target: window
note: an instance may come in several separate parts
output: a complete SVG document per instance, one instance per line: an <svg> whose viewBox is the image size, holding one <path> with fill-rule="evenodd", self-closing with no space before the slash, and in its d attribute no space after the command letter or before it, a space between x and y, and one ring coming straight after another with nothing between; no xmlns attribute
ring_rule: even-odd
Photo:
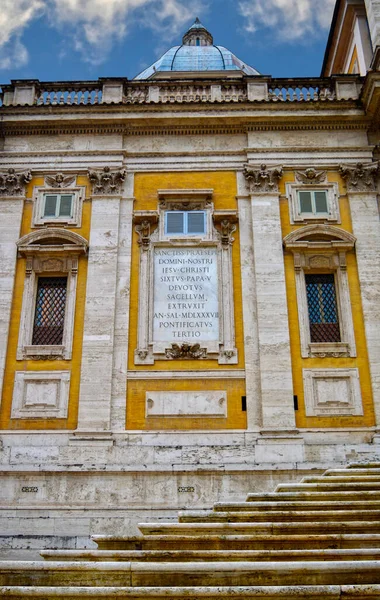
<svg viewBox="0 0 380 600"><path fill-rule="evenodd" d="M26 258L26 268L17 353L17 360L44 360L71 360L72 349L78 266L79 258L87 253L87 241L76 233L65 229L47 227L28 234L19 240L17 244L20 256Z"/></svg>
<svg viewBox="0 0 380 600"><path fill-rule="evenodd" d="M341 223L339 205L339 188L337 182L324 182L318 185L318 181L312 184L308 183L307 177L302 173L298 173L298 181L286 183L286 193L289 205L290 220L292 224L307 222L316 222L320 221L324 222L337 223Z"/></svg>
<svg viewBox="0 0 380 600"><path fill-rule="evenodd" d="M356 356L356 348L347 271L347 260L346 253L353 251L356 239L351 233L327 224L315 224L296 229L286 236L284 240L285 250L293 253L294 260L301 352L302 358L322 358L330 356L335 358Z"/></svg>
<svg viewBox="0 0 380 600"><path fill-rule="evenodd" d="M60 188L60 183L55 181L53 177L44 177L50 182L44 186L34 188L33 199L33 227L42 227L52 223L66 224L72 227L81 227L82 213L82 209L85 196L85 187L75 185L75 176L71 176L72 184L65 189Z"/></svg>
<svg viewBox="0 0 380 600"><path fill-rule="evenodd" d="M341 341L337 306L335 286L334 274L306 274L305 278L307 298L311 343L337 342Z"/></svg>
<svg viewBox="0 0 380 600"><path fill-rule="evenodd" d="M204 211L192 211L188 212L176 211L165 211L165 235L200 235L206 233L206 220Z"/></svg>
<svg viewBox="0 0 380 600"><path fill-rule="evenodd" d="M36 302L32 340L32 345L62 345L63 337L67 287L67 277L40 277L38 280Z"/></svg>
<svg viewBox="0 0 380 600"><path fill-rule="evenodd" d="M298 193L299 206L299 210L300 214L311 214L316 216L320 215L324 215L328 214L327 190L299 190Z"/></svg>
<svg viewBox="0 0 380 600"><path fill-rule="evenodd" d="M43 213L43 218L50 217L54 218L67 217L72 217L73 199L73 194L44 194Z"/></svg>

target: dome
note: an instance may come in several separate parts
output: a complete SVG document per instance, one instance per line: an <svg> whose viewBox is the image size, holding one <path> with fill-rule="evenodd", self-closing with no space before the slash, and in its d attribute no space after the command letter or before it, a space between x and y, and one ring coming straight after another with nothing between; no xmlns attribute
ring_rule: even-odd
<svg viewBox="0 0 380 600"><path fill-rule="evenodd" d="M206 29L197 18L193 24L183 37L183 42L181 46L175 46L171 48L158 60L152 65L135 77L135 79L149 79L158 75L158 73L173 72L205 72L234 71L249 75L259 75L259 72L245 64L227 49L222 46L217 46L213 44L213 37Z"/></svg>

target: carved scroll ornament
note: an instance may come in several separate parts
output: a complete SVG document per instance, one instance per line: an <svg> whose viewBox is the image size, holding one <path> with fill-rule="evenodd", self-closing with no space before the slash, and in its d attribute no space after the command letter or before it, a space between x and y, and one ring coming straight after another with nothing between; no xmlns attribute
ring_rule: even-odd
<svg viewBox="0 0 380 600"><path fill-rule="evenodd" d="M343 179L345 179L348 192L357 192L376 191L376 184L380 173L379 162L364 164L358 162L355 166L347 165L340 165L340 173Z"/></svg>
<svg viewBox="0 0 380 600"><path fill-rule="evenodd" d="M6 173L0 173L0 195L7 196L25 196L25 185L32 180L32 175L30 171L25 171L17 173L14 168L9 168Z"/></svg>
<svg viewBox="0 0 380 600"><path fill-rule="evenodd" d="M167 358L172 359L198 359L207 357L207 352L205 348L201 349L200 344L191 345L185 343L180 346L177 344L172 344L172 347L170 349L166 349L165 353Z"/></svg>
<svg viewBox="0 0 380 600"><path fill-rule="evenodd" d="M260 168L249 165L245 165L244 170L244 174L250 186L251 193L263 193L270 192L274 193L278 192L278 185L283 173L282 167L275 167L269 168L263 163Z"/></svg>
<svg viewBox="0 0 380 600"><path fill-rule="evenodd" d="M89 171L89 178L93 187L93 194L97 195L116 194L120 193L122 184L126 176L126 170L115 170L111 171L109 167L105 167L102 171L94 170Z"/></svg>

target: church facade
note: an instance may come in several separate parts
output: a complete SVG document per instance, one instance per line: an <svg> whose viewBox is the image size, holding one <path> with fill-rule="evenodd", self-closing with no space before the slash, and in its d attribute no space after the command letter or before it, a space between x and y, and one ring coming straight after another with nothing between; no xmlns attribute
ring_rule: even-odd
<svg viewBox="0 0 380 600"><path fill-rule="evenodd" d="M1 291L0 350L0 456L1 468L0 553L2 558L34 558L42 548L89 548L93 534L134 534L139 520L175 519L178 508L209 508L215 501L234 501L253 491L270 491L274 485L352 461L378 461L380 453L380 237L378 190L380 1L340 0L336 6L321 78L277 79L262 75L223 47L215 45L211 34L197 19L179 44L133 80L104 78L93 82L63 82L15 81L2 87L0 171L0 287Z"/></svg>

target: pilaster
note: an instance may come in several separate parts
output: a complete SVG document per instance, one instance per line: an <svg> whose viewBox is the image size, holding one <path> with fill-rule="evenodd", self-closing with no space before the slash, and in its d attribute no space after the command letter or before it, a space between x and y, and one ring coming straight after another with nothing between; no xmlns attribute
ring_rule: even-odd
<svg viewBox="0 0 380 600"><path fill-rule="evenodd" d="M121 191L122 184L125 178L125 171L112 171L107 167L101 171L90 171L89 176L93 186L92 207L87 284L80 392L78 422L78 431L109 431L111 426L111 401L116 304L117 300L117 281Z"/></svg>
<svg viewBox="0 0 380 600"><path fill-rule="evenodd" d="M131 252L132 238L134 177L131 173L126 180L120 205L119 237L117 264L116 302L115 315L113 368L111 400L111 431L124 431L126 420L127 371L128 357L129 327L129 319L131 264Z"/></svg>
<svg viewBox="0 0 380 600"><path fill-rule="evenodd" d="M379 163L369 163L371 164L344 165L340 166L340 172L346 183L352 221L353 233L357 239L356 246L356 254L361 292L365 329L371 377L374 406L377 427L380 428L380 259L380 226L376 187L379 174Z"/></svg>
<svg viewBox="0 0 380 600"><path fill-rule="evenodd" d="M267 168L264 164L258 167L246 165L244 173L249 185L251 198L254 263L256 287L258 340L260 361L259 365L260 373L262 427L263 431L293 430L295 426L289 332L281 226L280 220L278 183L282 175L282 167Z"/></svg>
<svg viewBox="0 0 380 600"><path fill-rule="evenodd" d="M256 288L254 262L251 199L246 190L247 184L242 173L238 173L238 198L239 220L241 273L243 294L242 298L243 308L244 347L246 384L247 430L252 431L259 431L262 421L260 366L258 333Z"/></svg>
<svg viewBox="0 0 380 600"><path fill-rule="evenodd" d="M0 400L1 398L7 347L15 275L17 251L16 243L19 239L25 196L25 186L32 178L30 171L17 172L12 168L5 172L0 172L0 298Z"/></svg>

